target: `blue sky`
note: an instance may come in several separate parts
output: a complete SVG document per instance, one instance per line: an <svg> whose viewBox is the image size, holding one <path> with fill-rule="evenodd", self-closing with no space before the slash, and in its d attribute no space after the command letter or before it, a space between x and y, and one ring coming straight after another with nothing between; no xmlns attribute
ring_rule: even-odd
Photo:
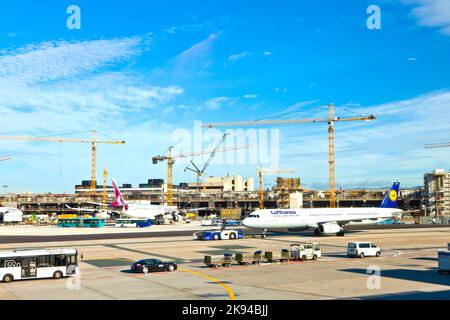
<svg viewBox="0 0 450 320"><path fill-rule="evenodd" d="M282 118L326 117L326 104L333 102L340 117L375 114L379 118L371 123L340 123L336 125L336 170L338 187L385 187L398 178L405 186L422 185L423 174L437 167L447 168L450 149L424 150L424 143L448 142L450 126L450 3L445 0L385 0L332 2L328 1L163 1L32 1L25 1L1 1L0 9L0 135L58 136L66 133L81 132L67 137L89 137L87 130L96 129L105 134L100 137L127 140L126 146L99 146L98 157L99 176L103 165L121 183L142 183L151 178L166 178L166 164L152 165L151 157L165 152L178 129L194 132L194 121L207 122ZM90 178L90 145L1 141L1 155L12 155L14 159L0 164L0 184L15 192L72 192L75 184ZM325 124L280 126L280 168L294 170L306 187L326 188L328 179L327 131ZM256 164L224 165L215 163L207 173L217 176L230 175L256 176ZM366 25L368 7L373 4L381 8L381 30L369 30ZM68 30L66 8L77 4L81 10L81 30ZM175 166L175 182L194 181L194 177L185 174L183 161Z"/></svg>

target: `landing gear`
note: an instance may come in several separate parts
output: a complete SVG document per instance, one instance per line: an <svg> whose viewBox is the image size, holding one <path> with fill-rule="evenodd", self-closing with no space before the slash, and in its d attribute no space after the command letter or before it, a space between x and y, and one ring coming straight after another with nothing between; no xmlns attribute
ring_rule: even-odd
<svg viewBox="0 0 450 320"><path fill-rule="evenodd" d="M267 229L264 229L262 234L261 237L263 239L267 238L266 237Z"/></svg>
<svg viewBox="0 0 450 320"><path fill-rule="evenodd" d="M343 237L345 235L344 230L341 231L336 234L336 235L340 237Z"/></svg>

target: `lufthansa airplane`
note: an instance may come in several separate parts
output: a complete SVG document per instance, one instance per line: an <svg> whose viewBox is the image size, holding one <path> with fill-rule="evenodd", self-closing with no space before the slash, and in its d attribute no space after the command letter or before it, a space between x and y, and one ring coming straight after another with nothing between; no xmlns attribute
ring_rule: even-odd
<svg viewBox="0 0 450 320"><path fill-rule="evenodd" d="M391 219L396 219L401 217L403 210L397 209L397 203L399 192L400 182L395 182L383 201L379 208L328 208L306 209L268 209L255 211L246 218L243 222L244 226L255 229L264 229L263 238L268 230L281 231L298 232L308 230L314 230L317 235L331 235L344 236L344 231L343 226L348 225L369 225L376 224Z"/></svg>

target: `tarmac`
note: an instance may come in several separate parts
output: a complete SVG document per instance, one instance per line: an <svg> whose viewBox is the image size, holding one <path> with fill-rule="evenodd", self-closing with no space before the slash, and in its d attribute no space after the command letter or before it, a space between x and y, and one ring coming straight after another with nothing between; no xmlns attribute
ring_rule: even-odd
<svg viewBox="0 0 450 320"><path fill-rule="evenodd" d="M38 299L59 300L110 300L167 300L289 300L356 299L450 299L450 275L437 273L437 260L438 250L446 249L450 238L450 227L354 230L348 232L345 237L315 237L312 233L269 235L267 239L247 238L240 240L198 241L191 235L197 227L179 224L172 226L156 226L151 236L145 236L149 231L122 230L106 231L113 238L105 239L74 239L62 242L57 240L60 234L49 235L47 229L27 228L29 237L45 237L45 242L0 243L0 251L14 248L59 247L75 247L80 255L80 276L59 280L52 279L19 281L7 284L0 282L0 300L34 300ZM237 252L250 253L260 250L277 252L299 241L313 241L322 243L323 257L317 261L241 266L213 269L207 268L203 263L203 256ZM130 263L140 259L152 257L177 262L180 269L173 273L133 274L129 272ZM378 258L349 258L346 254L347 243L354 241L371 241L382 248L382 256ZM16 232L24 232L16 227L1 227L0 232L14 238ZM139 236L135 238L114 238L114 235L126 233ZM73 229L66 236L84 236L79 229ZM171 232L189 232L190 235L167 235ZM374 276L380 270L380 277Z"/></svg>

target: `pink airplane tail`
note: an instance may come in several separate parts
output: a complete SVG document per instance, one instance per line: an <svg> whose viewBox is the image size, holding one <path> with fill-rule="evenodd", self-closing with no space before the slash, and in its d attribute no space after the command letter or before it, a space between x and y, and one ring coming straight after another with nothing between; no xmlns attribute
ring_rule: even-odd
<svg viewBox="0 0 450 320"><path fill-rule="evenodd" d="M114 207L118 207L123 206L124 210L127 211L129 207L127 203L125 202L123 197L118 186L117 185L116 181L113 179L112 178L112 182L114 190L115 200L111 205Z"/></svg>

